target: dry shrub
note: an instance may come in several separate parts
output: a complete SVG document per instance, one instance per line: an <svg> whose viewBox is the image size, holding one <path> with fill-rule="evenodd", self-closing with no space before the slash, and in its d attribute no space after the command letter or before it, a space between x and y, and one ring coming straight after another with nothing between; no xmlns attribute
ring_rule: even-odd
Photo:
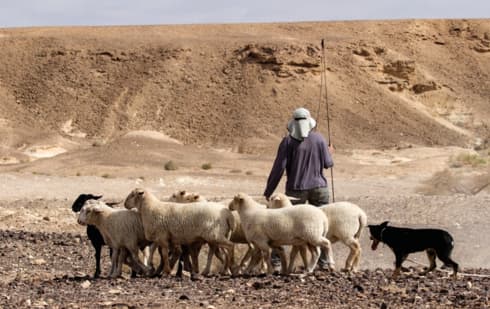
<svg viewBox="0 0 490 309"><path fill-rule="evenodd" d="M212 168L212 164L210 163L205 163L201 165L201 168L204 170L208 170Z"/></svg>
<svg viewBox="0 0 490 309"><path fill-rule="evenodd" d="M417 191L422 194L427 195L445 195L459 192L456 192L461 190L457 188L460 187L458 182L456 178L453 174L449 169L445 169L445 170L437 172L429 179L423 183L423 185L418 188Z"/></svg>
<svg viewBox="0 0 490 309"><path fill-rule="evenodd" d="M462 153L450 159L450 167L455 168L457 168L465 166L469 166L474 167L483 166L487 164L487 160L479 155L477 154Z"/></svg>
<svg viewBox="0 0 490 309"><path fill-rule="evenodd" d="M178 168L177 164L173 161L171 160L167 162L166 162L164 166L164 169L168 171L170 171L177 170Z"/></svg>

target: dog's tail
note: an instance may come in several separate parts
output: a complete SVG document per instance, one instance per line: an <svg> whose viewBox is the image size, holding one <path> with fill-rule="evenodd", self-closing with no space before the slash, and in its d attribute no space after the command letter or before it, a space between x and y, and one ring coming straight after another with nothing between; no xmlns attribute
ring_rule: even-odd
<svg viewBox="0 0 490 309"><path fill-rule="evenodd" d="M359 239L361 235L362 231L367 225L367 216L364 211L361 211L358 217L359 225L358 231L355 233L354 238Z"/></svg>

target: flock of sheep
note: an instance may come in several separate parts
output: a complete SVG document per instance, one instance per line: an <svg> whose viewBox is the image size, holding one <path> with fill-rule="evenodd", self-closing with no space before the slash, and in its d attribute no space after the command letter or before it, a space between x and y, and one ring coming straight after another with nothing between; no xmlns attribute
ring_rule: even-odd
<svg viewBox="0 0 490 309"><path fill-rule="evenodd" d="M100 196L80 195L72 206L73 211L78 212L78 224L87 225L87 233L96 251L96 268L95 277L100 276L100 252L102 244L107 244L111 249L111 260L112 264L109 277L114 278L121 276L123 263L130 265L133 275L154 276L163 273L170 274L177 261L182 261L190 269L193 276L199 274L198 256L201 248L205 243L209 247L206 266L201 274L209 275L214 256L222 263L221 274L250 274L263 271L265 262L267 275L273 272L271 260L271 249L276 249L281 259L281 274L289 274L295 270L295 259L299 250L306 273L315 270L322 249L327 255L329 268L334 269L331 244L340 240L351 249L345 263L345 271L352 271L358 266L361 253L359 238L363 229L367 224L367 217L364 211L356 205L348 202L338 202L319 207L306 204L292 206L288 197L281 193L273 195L267 205L260 204L247 194L239 193L230 201L220 203L207 201L199 195L182 191L175 193L166 201L161 201L149 191L142 189L134 189L124 201L125 208L114 208L100 200ZM239 263L235 262L235 244L248 244L248 249ZM153 255L156 250L160 255L160 263L156 270L153 264ZM284 246L291 246L289 261L286 256ZM177 275L182 275L182 266L180 262ZM140 258L140 250L143 251L143 262Z"/></svg>

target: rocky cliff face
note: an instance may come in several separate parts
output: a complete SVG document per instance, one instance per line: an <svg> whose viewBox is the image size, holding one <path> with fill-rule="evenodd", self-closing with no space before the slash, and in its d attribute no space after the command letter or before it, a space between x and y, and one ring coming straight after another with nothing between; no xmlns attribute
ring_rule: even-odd
<svg viewBox="0 0 490 309"><path fill-rule="evenodd" d="M285 134L285 126L292 110L299 106L306 106L318 120L320 132L327 134L326 101L329 105L332 141L339 147L352 148L402 146L408 144L433 145L471 145L488 143L490 111L490 55L490 20L440 20L436 21L406 21L174 26L0 29L0 129L3 135L2 149L17 149L29 143L39 133L69 139L94 139L106 141L132 130L142 129L159 131L188 144L219 145L249 151L275 149L277 140ZM327 88L327 99L319 93L325 77ZM321 63L323 55L326 63L324 76ZM320 48L321 39L325 39L325 51Z"/></svg>

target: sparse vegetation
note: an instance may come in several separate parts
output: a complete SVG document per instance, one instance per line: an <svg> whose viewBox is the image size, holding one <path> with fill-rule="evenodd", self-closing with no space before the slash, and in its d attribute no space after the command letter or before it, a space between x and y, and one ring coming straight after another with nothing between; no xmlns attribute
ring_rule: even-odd
<svg viewBox="0 0 490 309"><path fill-rule="evenodd" d="M204 170L208 170L212 168L212 164L210 163L205 163L201 165L201 168Z"/></svg>
<svg viewBox="0 0 490 309"><path fill-rule="evenodd" d="M483 157L477 154L462 153L457 156L450 159L450 167L455 168L459 168L465 166L469 166L474 167L483 166L487 164L487 160Z"/></svg>
<svg viewBox="0 0 490 309"><path fill-rule="evenodd" d="M76 174L76 176L81 176L82 175L81 172L78 171Z"/></svg>
<svg viewBox="0 0 490 309"><path fill-rule="evenodd" d="M106 173L105 173L101 175L101 177L106 178L112 178L112 176L110 174Z"/></svg>
<svg viewBox="0 0 490 309"><path fill-rule="evenodd" d="M246 175L253 175L253 172L252 171L248 171L247 170Z"/></svg>
<svg viewBox="0 0 490 309"><path fill-rule="evenodd" d="M177 170L178 168L177 164L173 161L171 160L167 162L166 162L164 166L165 170L170 171Z"/></svg>
<svg viewBox="0 0 490 309"><path fill-rule="evenodd" d="M234 169L230 170L230 173L242 173L242 170L238 169Z"/></svg>
<svg viewBox="0 0 490 309"><path fill-rule="evenodd" d="M99 147L103 145L103 142L98 140L96 140L92 142L92 147Z"/></svg>

